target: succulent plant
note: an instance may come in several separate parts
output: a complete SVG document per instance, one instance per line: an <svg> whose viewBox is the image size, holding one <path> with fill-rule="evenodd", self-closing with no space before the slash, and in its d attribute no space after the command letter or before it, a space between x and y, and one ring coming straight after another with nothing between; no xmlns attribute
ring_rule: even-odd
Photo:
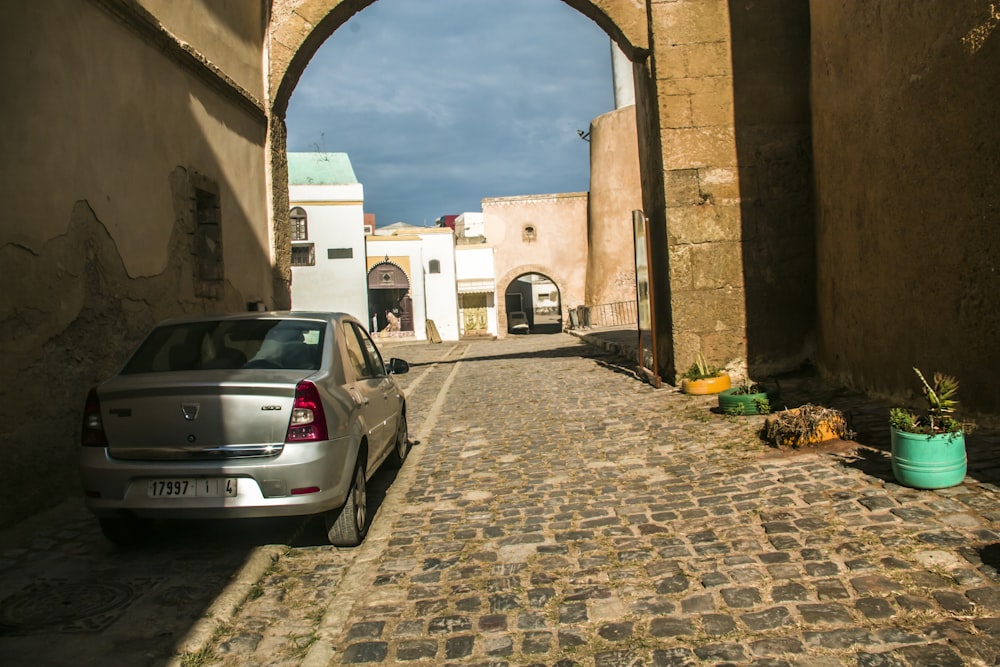
<svg viewBox="0 0 1000 667"><path fill-rule="evenodd" d="M926 402L926 414L919 414L904 408L891 408L889 418L890 425L898 430L911 433L930 434L963 432L968 434L974 427L973 423L958 420L954 417L958 403L956 397L960 382L953 376L937 372L933 375L933 383L928 382L924 375L918 368L914 367L914 371L922 384L921 392Z"/></svg>

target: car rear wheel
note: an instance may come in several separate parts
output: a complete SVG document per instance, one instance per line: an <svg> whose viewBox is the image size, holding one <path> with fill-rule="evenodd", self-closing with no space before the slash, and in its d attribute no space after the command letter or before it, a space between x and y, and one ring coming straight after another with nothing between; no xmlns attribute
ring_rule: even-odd
<svg viewBox="0 0 1000 667"><path fill-rule="evenodd" d="M133 517L98 517L101 530L106 539L115 544L122 546L129 546L142 543L148 538L149 530L147 523Z"/></svg>
<svg viewBox="0 0 1000 667"><path fill-rule="evenodd" d="M396 469L401 468L409 452L410 446L407 423L405 413L401 412L400 414L394 447L388 458L388 463L390 467Z"/></svg>
<svg viewBox="0 0 1000 667"><path fill-rule="evenodd" d="M359 545L367 533L368 525L367 490L363 458L365 453L362 451L355 466L352 484L347 500L343 507L328 514L326 520L327 535L330 543L336 546L351 547Z"/></svg>

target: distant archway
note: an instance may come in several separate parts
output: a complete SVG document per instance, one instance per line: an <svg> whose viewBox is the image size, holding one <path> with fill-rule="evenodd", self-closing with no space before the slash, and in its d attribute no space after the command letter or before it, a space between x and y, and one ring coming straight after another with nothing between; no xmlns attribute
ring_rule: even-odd
<svg viewBox="0 0 1000 667"><path fill-rule="evenodd" d="M370 324L373 332L385 330L386 327L403 332L410 332L414 331L410 280L402 268L391 262L381 262L370 269L368 275L368 296Z"/></svg>
<svg viewBox="0 0 1000 667"><path fill-rule="evenodd" d="M510 334L519 334L523 333L542 334L558 333L562 331L562 305L561 292L557 284L549 277L540 273L527 273L519 276L507 284L504 293L504 310L506 314L506 331Z"/></svg>

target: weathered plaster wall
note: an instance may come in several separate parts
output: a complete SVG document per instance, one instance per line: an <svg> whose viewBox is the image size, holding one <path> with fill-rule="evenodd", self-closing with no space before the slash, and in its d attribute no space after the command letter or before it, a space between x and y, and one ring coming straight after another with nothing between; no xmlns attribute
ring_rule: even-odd
<svg viewBox="0 0 1000 667"><path fill-rule="evenodd" d="M600 305L635 300L635 262L632 223L632 210L642 209L642 194L639 165L635 105L601 115L590 124L590 136L589 251L588 259L586 305Z"/></svg>
<svg viewBox="0 0 1000 667"><path fill-rule="evenodd" d="M261 52L269 18L269 0L263 0L162 0L137 0L181 41L187 43L259 100L264 100Z"/></svg>
<svg viewBox="0 0 1000 667"><path fill-rule="evenodd" d="M1000 327L1000 180L1000 106L995 92L1000 68L1000 16L994 3L972 1L911 3L905 0L884 0L878 3L834 3L816 0L811 3L813 120L817 204L819 361L825 373L864 389L899 395L917 390L911 366L955 374L961 381L960 400L965 407L995 414L1000 411L996 380L1000 366L995 339Z"/></svg>
<svg viewBox="0 0 1000 667"><path fill-rule="evenodd" d="M489 244L494 248L494 266L496 281L499 337L505 336L507 329L506 309L503 295L511 281L526 273L541 273L554 281L560 292L563 312L563 322L569 322L568 309L584 304L586 290L588 193L561 194L492 198L482 200L485 233ZM535 235L530 240L525 237L525 226L534 227Z"/></svg>
<svg viewBox="0 0 1000 667"><path fill-rule="evenodd" d="M132 25L104 1L56 0L44 3L19 3L7 9L0 31L0 76L7 99L21 101L3 106L0 176L6 210L0 245L0 354L6 360L0 375L0 417L5 425L0 440L8 460L0 471L0 524L76 491L75 454L82 403L88 387L115 370L144 331L156 320L180 313L245 309L247 300L272 302L264 146L266 118L238 92L228 96L210 72L202 76L179 61L184 51L166 54L154 28ZM207 287L195 281L194 185L210 183L217 192L221 214L224 279Z"/></svg>

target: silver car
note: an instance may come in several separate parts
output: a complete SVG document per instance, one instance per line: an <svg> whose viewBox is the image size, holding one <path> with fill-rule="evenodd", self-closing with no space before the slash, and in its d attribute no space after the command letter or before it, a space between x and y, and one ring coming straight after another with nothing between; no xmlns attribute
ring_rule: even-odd
<svg viewBox="0 0 1000 667"><path fill-rule="evenodd" d="M341 313L272 312L171 320L155 327L116 376L89 391L83 419L80 468L87 507L98 516L104 536L117 543L132 543L142 538L151 518L241 518L325 514L329 541L338 546L359 545L369 527L366 482L383 462L400 467L409 452L405 398L393 375L409 371L407 362L393 358L386 364L360 321Z"/></svg>

